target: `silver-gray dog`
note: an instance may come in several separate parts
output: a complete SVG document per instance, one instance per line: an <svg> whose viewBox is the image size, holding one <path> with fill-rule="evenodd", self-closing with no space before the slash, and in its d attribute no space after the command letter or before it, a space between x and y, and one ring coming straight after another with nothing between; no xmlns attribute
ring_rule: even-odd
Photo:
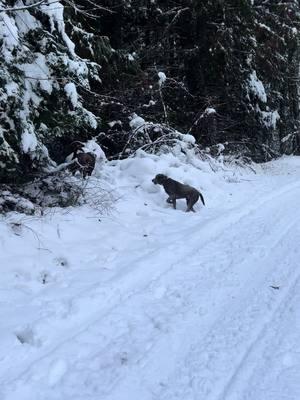
<svg viewBox="0 0 300 400"><path fill-rule="evenodd" d="M193 207L200 197L204 206L205 204L204 199L201 193L196 189L188 185L179 182L162 174L158 174L152 181L154 184L158 184L163 186L165 191L169 196L167 200L168 203L173 204L173 208L176 209L176 199L186 199L187 207L186 212L192 211L195 212Z"/></svg>

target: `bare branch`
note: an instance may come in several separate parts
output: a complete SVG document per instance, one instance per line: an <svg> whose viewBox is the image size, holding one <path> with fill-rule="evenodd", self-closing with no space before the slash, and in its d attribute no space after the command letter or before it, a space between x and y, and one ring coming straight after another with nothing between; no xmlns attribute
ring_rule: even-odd
<svg viewBox="0 0 300 400"><path fill-rule="evenodd" d="M81 7L81 8L77 6L76 5L74 0L62 0L76 11L74 12L77 12L85 15L90 18L96 18L95 15L89 13L87 9ZM104 11L109 13L113 13L115 12L105 7L99 5L90 0L85 0L91 5L95 7L91 10L99 10Z"/></svg>
<svg viewBox="0 0 300 400"><path fill-rule="evenodd" d="M111 13L115 13L116 12L110 9L99 5L95 2L91 0L87 0L87 2L95 7L95 9L101 10L104 11Z"/></svg>

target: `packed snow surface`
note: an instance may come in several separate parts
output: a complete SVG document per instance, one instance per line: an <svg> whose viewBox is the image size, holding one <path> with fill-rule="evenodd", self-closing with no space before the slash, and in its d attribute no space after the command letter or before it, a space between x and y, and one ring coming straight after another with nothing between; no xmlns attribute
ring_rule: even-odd
<svg viewBox="0 0 300 400"><path fill-rule="evenodd" d="M95 188L99 185L114 194L116 201L109 214L101 215L88 206L47 212L41 217L12 214L2 217L0 227L1 303L0 370L0 400L6 400L288 400L300 400L300 245L299 203L300 193L300 158L288 157L254 168L255 172L222 165L213 173L207 163L201 162L190 165L171 155L149 157L142 153L137 158L106 163L87 183ZM196 204L197 213L185 213L185 201L178 201L178 209L174 210L166 202L166 196L161 187L152 184L151 179L160 172L196 187L205 195L206 207Z"/></svg>

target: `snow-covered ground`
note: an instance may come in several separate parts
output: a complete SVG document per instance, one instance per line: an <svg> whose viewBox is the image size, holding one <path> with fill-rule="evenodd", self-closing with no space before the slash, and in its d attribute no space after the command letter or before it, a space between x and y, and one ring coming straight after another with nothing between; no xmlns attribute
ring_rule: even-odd
<svg viewBox="0 0 300 400"><path fill-rule="evenodd" d="M300 158L290 156L256 168L256 172L223 167L213 174L207 163L199 162L193 166L171 157L141 156L137 158L107 164L89 184L95 186L99 184L112 191L117 199L115 206L108 215L101 215L87 206L75 209L57 210L39 218L12 214L0 220L0 259L1 269L0 292L0 400L270 400L300 400L300 227L299 223L300 175ZM196 205L197 213L184 213L185 203L178 200L178 210L174 210L165 202L166 196L161 188L152 184L151 180L159 171L201 189L207 206Z"/></svg>

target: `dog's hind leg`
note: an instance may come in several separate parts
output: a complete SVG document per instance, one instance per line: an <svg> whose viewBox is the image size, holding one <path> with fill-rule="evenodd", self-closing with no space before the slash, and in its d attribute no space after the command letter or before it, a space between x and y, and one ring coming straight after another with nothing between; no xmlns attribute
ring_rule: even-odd
<svg viewBox="0 0 300 400"><path fill-rule="evenodd" d="M187 203L187 208L186 212L193 211L191 212L196 212L193 207L195 205L199 198L199 194L197 193L195 193L191 195L192 196L186 199Z"/></svg>

